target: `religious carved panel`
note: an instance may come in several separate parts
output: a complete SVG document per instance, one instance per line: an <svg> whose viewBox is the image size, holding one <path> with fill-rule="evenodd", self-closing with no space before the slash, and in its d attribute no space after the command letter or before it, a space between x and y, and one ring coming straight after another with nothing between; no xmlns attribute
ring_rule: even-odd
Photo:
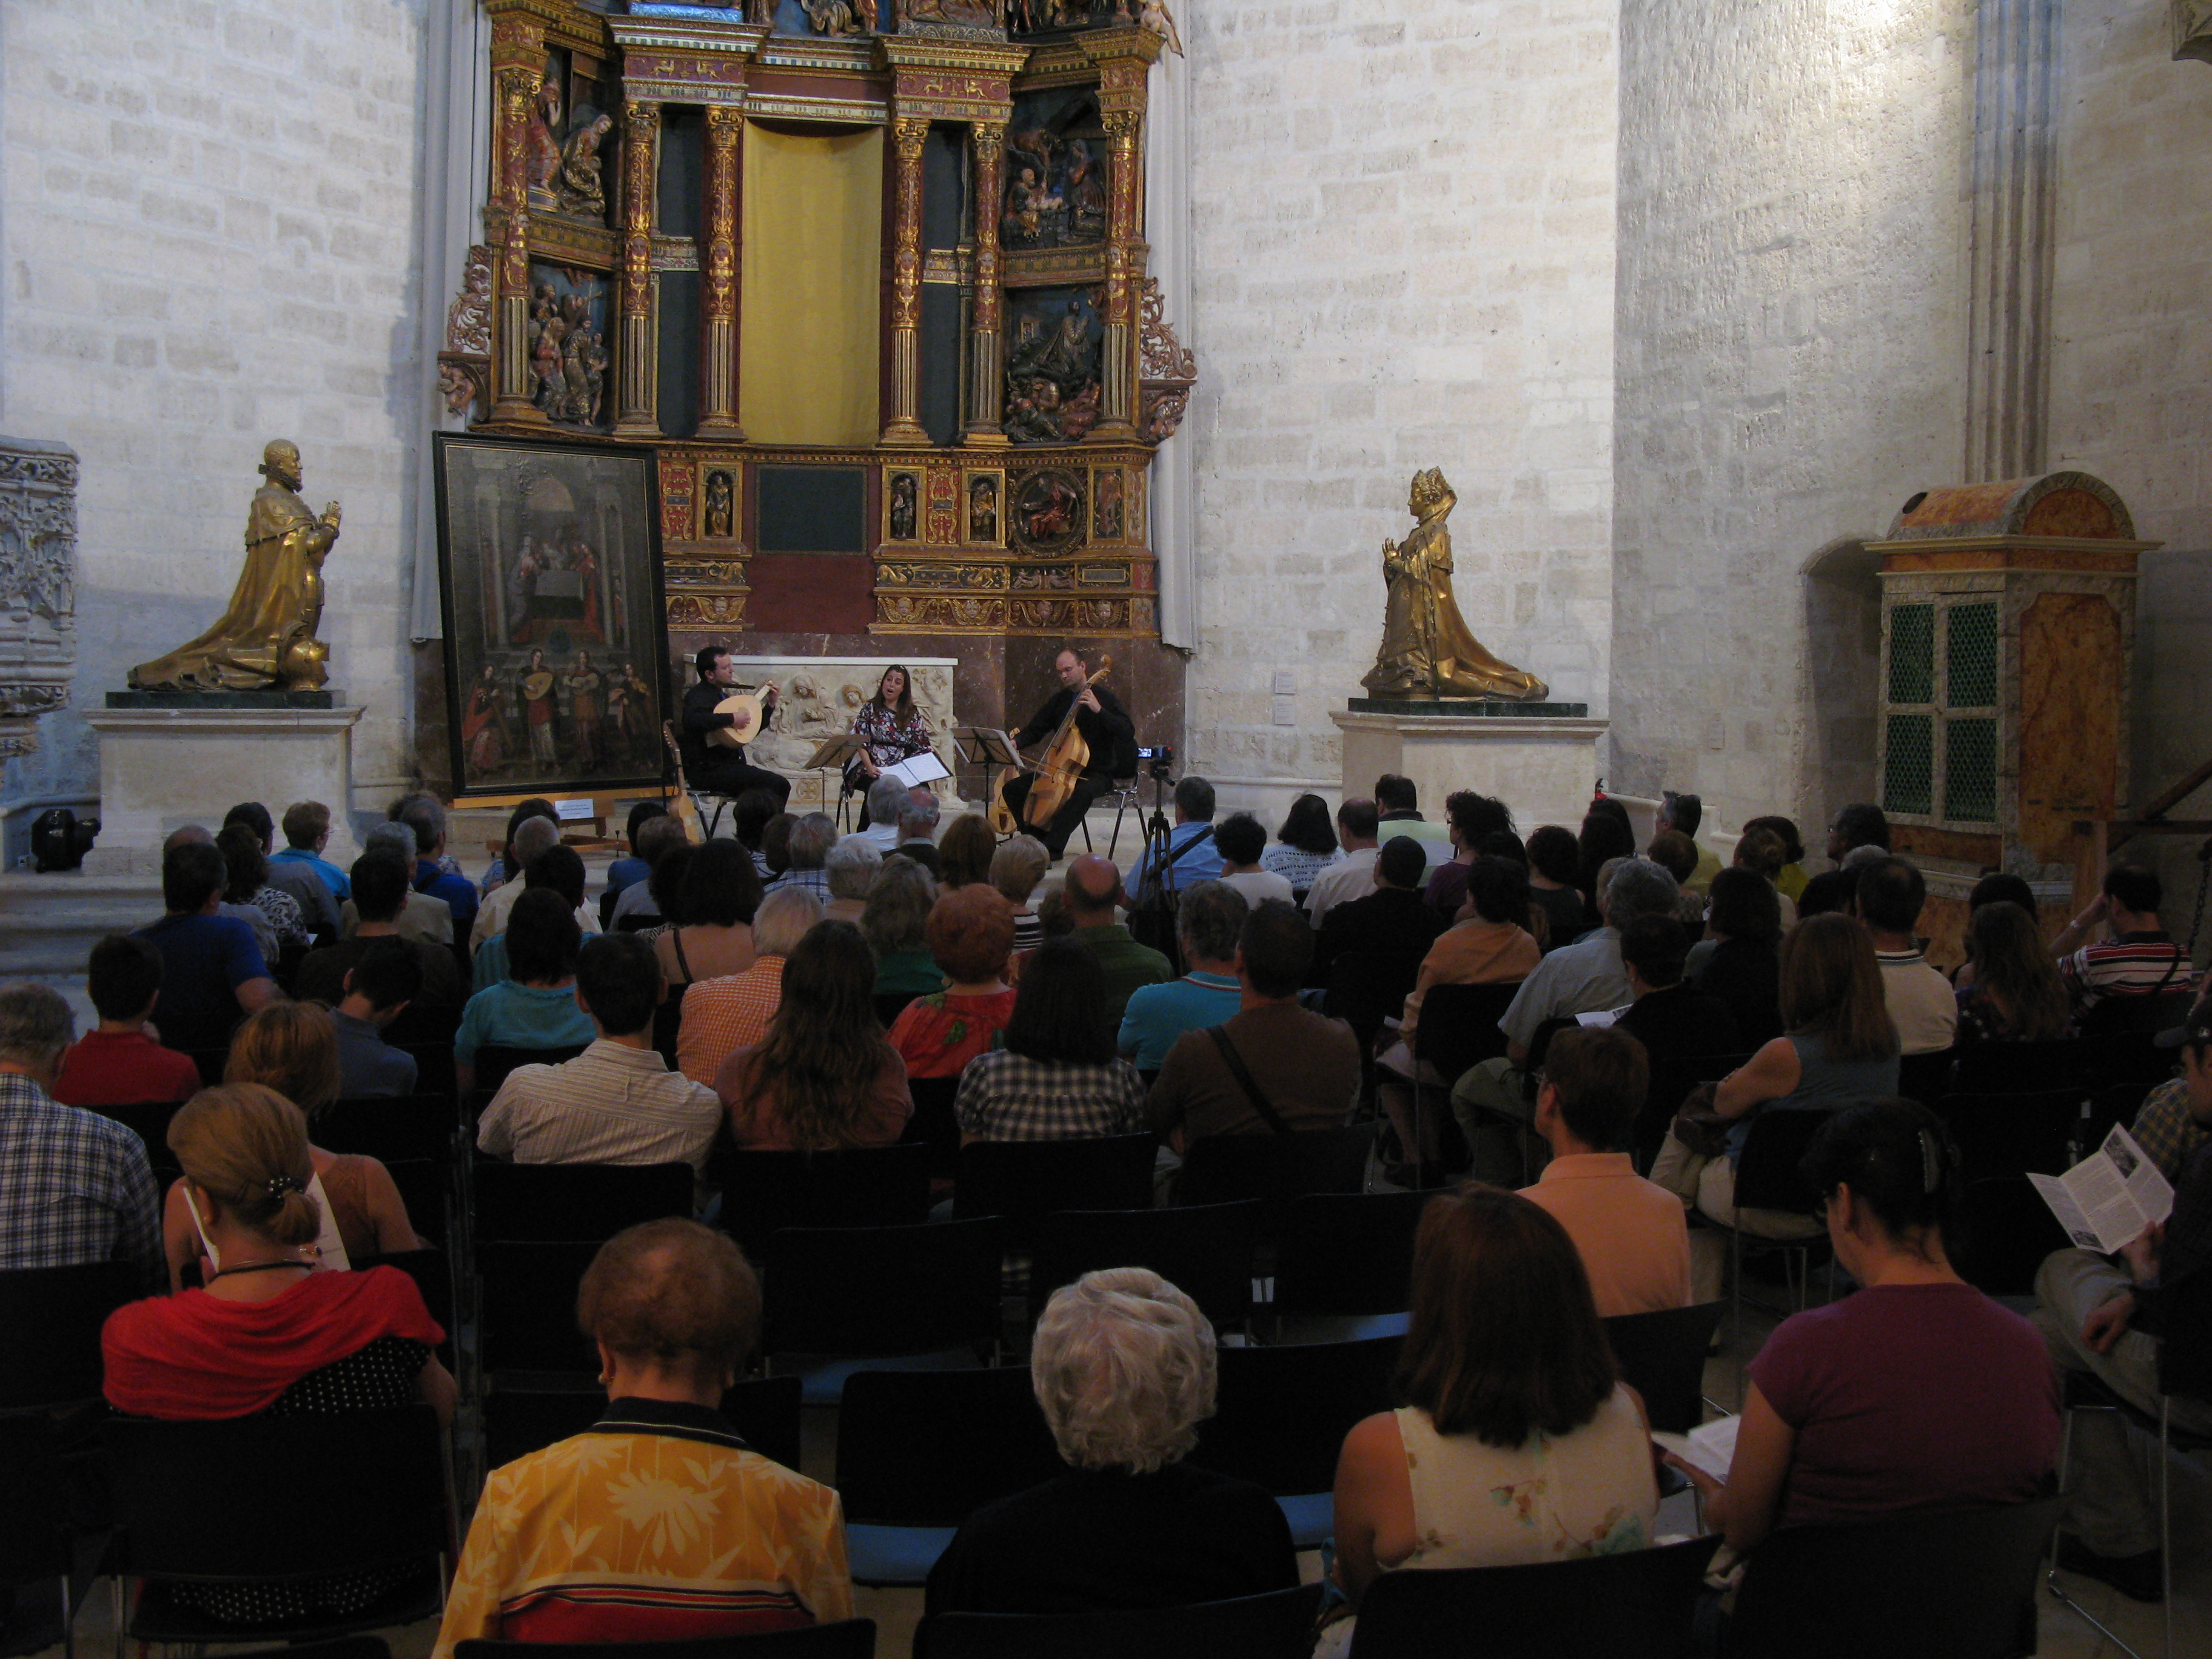
<svg viewBox="0 0 2212 1659"><path fill-rule="evenodd" d="M74 607L78 466L75 453L61 444L0 438L0 759L27 754L36 747L36 718L65 706L76 656Z"/></svg>

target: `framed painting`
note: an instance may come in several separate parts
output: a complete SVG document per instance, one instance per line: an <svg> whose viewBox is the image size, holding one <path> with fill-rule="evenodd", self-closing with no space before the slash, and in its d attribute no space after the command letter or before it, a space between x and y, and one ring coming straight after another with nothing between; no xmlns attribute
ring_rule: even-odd
<svg viewBox="0 0 2212 1659"><path fill-rule="evenodd" d="M655 465L650 451L436 433L438 528L453 778L457 796L658 790L664 775L660 724L669 706Z"/></svg>

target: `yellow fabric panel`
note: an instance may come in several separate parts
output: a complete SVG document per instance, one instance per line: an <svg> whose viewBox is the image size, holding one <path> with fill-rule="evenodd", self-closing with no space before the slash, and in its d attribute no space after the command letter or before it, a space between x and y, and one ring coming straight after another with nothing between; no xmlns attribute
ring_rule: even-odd
<svg viewBox="0 0 2212 1659"><path fill-rule="evenodd" d="M872 444L879 434L878 398L884 148L881 129L823 136L791 134L749 123L744 141L741 208L742 264L739 372L740 420L750 439L758 442L832 446Z"/></svg>

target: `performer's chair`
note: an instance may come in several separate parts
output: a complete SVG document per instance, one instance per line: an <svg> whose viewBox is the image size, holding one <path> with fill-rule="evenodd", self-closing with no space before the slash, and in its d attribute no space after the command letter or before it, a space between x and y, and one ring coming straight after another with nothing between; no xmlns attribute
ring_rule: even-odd
<svg viewBox="0 0 2212 1659"><path fill-rule="evenodd" d="M734 797L721 793L702 788L691 784L684 769L681 750L677 739L673 720L663 720L661 732L676 775L676 787L690 797L695 814L704 824L703 840L714 839L722 813L734 805Z"/></svg>
<svg viewBox="0 0 2212 1659"><path fill-rule="evenodd" d="M1118 838L1124 817L1130 810L1138 811L1141 820L1143 808L1137 776L1115 777L1110 785L1094 799L1092 805L1111 799L1116 807L1115 821L1109 840L1109 860L1115 859L1118 847ZM1088 812L1087 809L1081 827L1085 839L1086 851L1096 852L1088 829Z"/></svg>

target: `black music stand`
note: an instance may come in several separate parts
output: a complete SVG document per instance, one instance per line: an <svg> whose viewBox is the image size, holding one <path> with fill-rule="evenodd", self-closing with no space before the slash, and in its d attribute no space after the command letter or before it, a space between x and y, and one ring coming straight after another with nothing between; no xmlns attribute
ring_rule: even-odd
<svg viewBox="0 0 2212 1659"><path fill-rule="evenodd" d="M833 815L842 834L849 820L849 801L843 786L843 776L852 757L862 752L866 745L857 733L848 732L825 738L803 769L812 769L822 775L835 771L840 778ZM830 788L826 776L821 784L825 811L831 811Z"/></svg>

